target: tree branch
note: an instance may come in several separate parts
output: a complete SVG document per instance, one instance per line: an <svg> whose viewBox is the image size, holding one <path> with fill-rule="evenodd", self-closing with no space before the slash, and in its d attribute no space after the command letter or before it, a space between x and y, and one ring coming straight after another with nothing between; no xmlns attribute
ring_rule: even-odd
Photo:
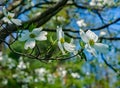
<svg viewBox="0 0 120 88"><path fill-rule="evenodd" d="M22 23L22 26L20 27L23 27L23 25L28 24L30 24L26 27L28 28L32 23L36 23L37 24L37 28L38 27L44 24L49 20L55 15L64 7L68 0L60 0L59 2L52 7L51 7L45 11L40 15L36 17L35 17L32 19L26 22ZM17 26L16 26L14 24L6 26L6 29L9 31L7 32L3 29L0 30L0 39L5 40L5 39L9 34L14 32L17 31ZM2 42L3 41L0 41L0 45Z"/></svg>
<svg viewBox="0 0 120 88"><path fill-rule="evenodd" d="M117 73L119 71L116 69L106 61L102 53L101 55L102 59L106 65L110 68L115 72Z"/></svg>
<svg viewBox="0 0 120 88"><path fill-rule="evenodd" d="M13 2L18 4L12 5L10 5L7 9L8 11L12 11L13 10L19 6L24 2L24 0L21 0ZM0 15L0 19L4 17L4 14L2 12Z"/></svg>
<svg viewBox="0 0 120 88"><path fill-rule="evenodd" d="M111 25L117 23L119 20L120 22L120 18L118 18L112 22L109 23L97 28L91 29L87 29L86 32L87 30L98 31L110 26Z"/></svg>

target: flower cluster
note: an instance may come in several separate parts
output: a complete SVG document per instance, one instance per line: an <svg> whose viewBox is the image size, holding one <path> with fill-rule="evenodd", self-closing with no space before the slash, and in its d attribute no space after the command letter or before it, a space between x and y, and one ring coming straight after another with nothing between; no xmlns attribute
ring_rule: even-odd
<svg viewBox="0 0 120 88"><path fill-rule="evenodd" d="M94 6L103 7L105 5L106 5L110 6L114 4L114 0L91 0L90 4L89 2L90 6Z"/></svg>
<svg viewBox="0 0 120 88"><path fill-rule="evenodd" d="M90 30L89 30L85 33L81 28L79 33L82 41L83 43L84 41L82 48L86 50L92 54L92 55L97 56L96 50L97 51L99 51L101 53L107 53L108 51L108 47L109 49L108 45L100 43L97 43L98 39L98 37L95 33ZM31 32L27 30L24 30L21 35L21 37L17 40L21 41L25 41L25 43L24 47L26 50L30 48L31 49L33 49L35 47L36 43L36 41L42 41L47 40L47 36L46 38L47 33L46 31L42 31L42 28L34 28ZM57 33L57 42L58 46L61 51L63 55L68 54L65 52L73 53L74 55L78 55L76 54L80 51L78 51L76 45L71 42L70 43L65 41L64 32L61 27L57 27L56 31ZM85 26L83 27L87 26L85 22L83 21L85 20L80 19L82 20L77 21L78 26L82 27ZM99 35L103 36L106 35L104 34L106 33L103 33Z"/></svg>
<svg viewBox="0 0 120 88"><path fill-rule="evenodd" d="M100 52L101 53L107 53L108 51L108 45L100 43L97 43L98 37L95 33L89 30L85 33L81 28L80 30L80 35L83 42L85 43L84 48L93 55L96 56L96 50ZM36 46L35 45L36 40L39 41L47 40L47 36L46 38L47 32L43 31L42 32L42 28L36 28L31 32L27 31L29 30L23 31L22 35L21 33L21 38L20 36L19 41L26 41L24 48L27 50L28 48L32 49ZM58 46L64 56L66 53L65 53L66 51L75 54L73 53L78 52L76 49L76 45L71 42L70 43L66 42L64 36L64 32L63 32L61 27L58 27L57 30L57 34Z"/></svg>
<svg viewBox="0 0 120 88"><path fill-rule="evenodd" d="M85 47L84 48L93 55L96 56L96 50L100 52L101 53L107 53L108 51L108 45L100 43L97 43L98 39L98 36L93 32L89 30L85 33L81 28L80 30L80 35L83 42L85 43ZM66 51L74 53L78 51L75 49L76 47L73 43L69 43L65 42L64 35L64 31L63 33L62 28L58 28L57 31L58 41L58 45L63 54L65 54L65 51L63 50L67 50ZM78 24L80 23L78 22L77 22Z"/></svg>
<svg viewBox="0 0 120 88"><path fill-rule="evenodd" d="M78 26L82 27L86 27L87 25L84 21L83 19L77 21Z"/></svg>
<svg viewBox="0 0 120 88"><path fill-rule="evenodd" d="M80 36L82 40L85 44L85 47L84 48L89 52L95 56L96 56L96 50L102 53L106 53L108 50L108 45L100 43L97 43L98 37L96 34L89 30L85 33L84 31L80 29ZM34 28L31 32L28 30L23 31L20 38L17 40L21 41L25 41L25 43L24 47L26 50L30 48L31 49L33 49L35 47L36 43L36 41L42 41L47 40L47 36L46 38L47 33L46 31L42 31L42 28ZM71 42L70 43L66 42L64 37L64 33L61 27L57 27L57 31L56 29L57 34L58 46L64 56L66 53L67 52L75 54L75 53L79 51L76 50L76 45ZM22 25L22 24L21 20L17 19L14 18L15 14L13 13L7 12L6 8L4 6L3 11L3 12L5 16L3 19L3 21L8 23L9 24L14 24L18 26ZM85 20L81 19L77 21L78 26L81 27L85 27L88 25L83 21ZM90 5L94 5L96 2L97 1L93 0L90 3ZM104 36L102 35L106 35L102 33L101 35ZM22 64L21 62L20 65ZM97 2L99 2L98 0Z"/></svg>

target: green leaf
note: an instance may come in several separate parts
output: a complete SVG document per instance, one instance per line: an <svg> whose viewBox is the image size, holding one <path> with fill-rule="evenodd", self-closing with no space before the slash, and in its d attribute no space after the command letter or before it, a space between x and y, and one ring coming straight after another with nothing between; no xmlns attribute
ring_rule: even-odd
<svg viewBox="0 0 120 88"><path fill-rule="evenodd" d="M27 28L29 24L28 23L24 23L26 24L23 24L23 28L26 29Z"/></svg>
<svg viewBox="0 0 120 88"><path fill-rule="evenodd" d="M78 51L78 53L81 57L81 59L85 59L86 62L87 60L85 53L82 51L83 52L79 51Z"/></svg>
<svg viewBox="0 0 120 88"><path fill-rule="evenodd" d="M82 41L80 41L80 45L83 49L85 47L85 43Z"/></svg>
<svg viewBox="0 0 120 88"><path fill-rule="evenodd" d="M36 28L37 25L32 23L29 27L30 32L31 31L35 28Z"/></svg>

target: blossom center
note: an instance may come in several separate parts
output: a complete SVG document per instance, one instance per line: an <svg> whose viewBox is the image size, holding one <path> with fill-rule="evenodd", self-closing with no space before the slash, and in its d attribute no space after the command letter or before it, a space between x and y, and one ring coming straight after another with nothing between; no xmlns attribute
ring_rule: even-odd
<svg viewBox="0 0 120 88"><path fill-rule="evenodd" d="M28 36L30 36L30 38L35 38L36 36L36 35L32 33Z"/></svg>
<svg viewBox="0 0 120 88"><path fill-rule="evenodd" d="M62 43L66 42L65 41L64 38L61 38L60 41Z"/></svg>
<svg viewBox="0 0 120 88"><path fill-rule="evenodd" d="M90 41L89 39L89 43L92 47L95 43L93 39L92 38Z"/></svg>
<svg viewBox="0 0 120 88"><path fill-rule="evenodd" d="M12 18L9 14L8 17L7 15L8 19L12 19Z"/></svg>

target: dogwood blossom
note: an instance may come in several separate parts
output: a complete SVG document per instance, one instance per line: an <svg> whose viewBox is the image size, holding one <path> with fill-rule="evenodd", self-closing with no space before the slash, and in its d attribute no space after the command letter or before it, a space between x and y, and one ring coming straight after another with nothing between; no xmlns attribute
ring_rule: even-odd
<svg viewBox="0 0 120 88"><path fill-rule="evenodd" d="M71 43L65 42L64 35L64 31L63 33L62 28L59 27L57 30L57 35L58 41L58 45L63 54L65 54L65 53L64 49L65 50L69 52L74 52L75 50L75 45Z"/></svg>
<svg viewBox="0 0 120 88"><path fill-rule="evenodd" d="M83 27L87 26L87 25L84 21L83 19L77 21L78 26Z"/></svg>
<svg viewBox="0 0 120 88"><path fill-rule="evenodd" d="M91 6L95 6L96 5L96 1L95 0L91 0L91 2L89 3Z"/></svg>
<svg viewBox="0 0 120 88"><path fill-rule="evenodd" d="M12 18L16 15L13 13L7 12L4 6L3 8L3 12L5 16L3 19L3 21L9 23L7 24L12 24L13 23L19 26L21 25L22 21L18 19Z"/></svg>
<svg viewBox="0 0 120 88"><path fill-rule="evenodd" d="M95 56L96 56L96 50L100 52L101 53L107 53L108 51L108 45L100 43L97 43L98 37L95 33L89 30L85 33L83 30L80 30L80 34L81 38L83 41L84 42L86 43L85 48L87 51L91 53Z"/></svg>
<svg viewBox="0 0 120 88"><path fill-rule="evenodd" d="M101 37L106 35L107 33L105 31L101 31L99 35Z"/></svg>
<svg viewBox="0 0 120 88"><path fill-rule="evenodd" d="M71 76L74 78L80 78L80 76L77 72L73 73L72 71Z"/></svg>
<svg viewBox="0 0 120 88"><path fill-rule="evenodd" d="M19 41L26 41L24 48L26 49L31 48L31 49L35 47L35 40L41 41L46 40L47 40L47 36L46 38L47 32L43 31L42 32L42 28L35 28L35 30L34 28L32 32L27 31L29 30L23 32L21 35L21 38L19 38Z"/></svg>
<svg viewBox="0 0 120 88"><path fill-rule="evenodd" d="M115 4L114 0L91 0L89 4L91 5L89 6L93 6L104 7L102 6L106 5L110 6Z"/></svg>

